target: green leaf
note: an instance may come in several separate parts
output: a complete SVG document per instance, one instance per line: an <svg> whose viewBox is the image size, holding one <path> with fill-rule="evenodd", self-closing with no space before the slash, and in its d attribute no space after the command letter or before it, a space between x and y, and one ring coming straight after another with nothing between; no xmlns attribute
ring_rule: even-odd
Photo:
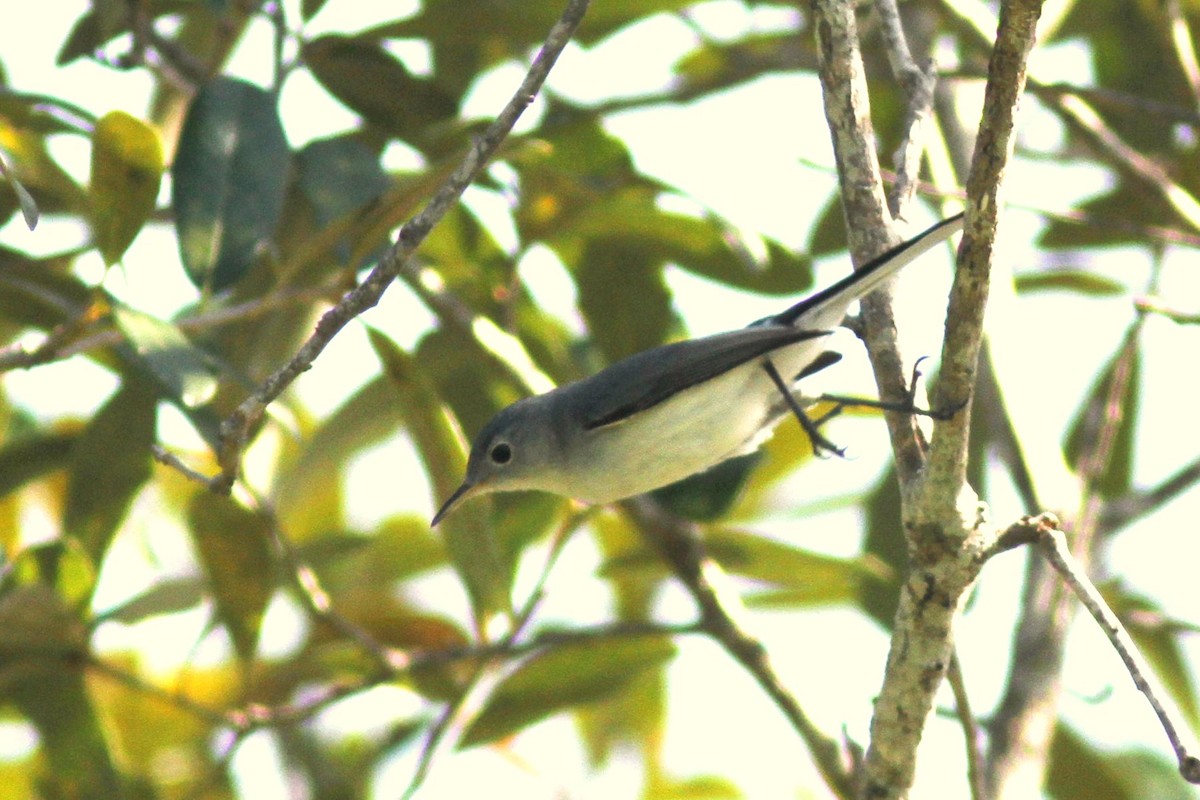
<svg viewBox="0 0 1200 800"><path fill-rule="evenodd" d="M301 16L304 21L307 22L317 15L326 4L327 0L302 0L301 9Z"/></svg>
<svg viewBox="0 0 1200 800"><path fill-rule="evenodd" d="M718 218L711 216L701 218L665 211L657 206L655 198L640 188L620 192L602 202L594 202L578 216L567 231L594 241L602 247L614 241L643 258L659 264L671 263L700 276L744 290L772 294L793 294L812 285L812 259L807 254L795 255L776 242L767 239L765 259L757 260L750 255L749 248L740 241L740 233Z"/></svg>
<svg viewBox="0 0 1200 800"><path fill-rule="evenodd" d="M799 31L790 29L782 32L751 33L732 41L705 40L673 65L677 78L675 92L686 97L727 89L769 73L805 69L816 72L817 58L812 36L798 35Z"/></svg>
<svg viewBox="0 0 1200 800"><path fill-rule="evenodd" d="M709 532L705 538L706 549L727 571L786 590L782 593L768 592L758 598L758 602L768 599L777 604L785 597L788 605L818 605L854 602L868 580L896 584L896 575L875 558L844 559L818 554L758 535L729 529L717 529Z"/></svg>
<svg viewBox="0 0 1200 800"><path fill-rule="evenodd" d="M81 614L86 610L96 584L95 565L75 539L60 539L25 548L13 559L10 570L5 574L3 581L4 591L19 587L42 585L53 590L64 606L76 614Z"/></svg>
<svg viewBox="0 0 1200 800"><path fill-rule="evenodd" d="M155 616L180 612L197 607L204 599L204 585L202 581L193 577L169 579L156 583L148 589L119 605L98 615L101 620L133 624L148 618Z"/></svg>
<svg viewBox="0 0 1200 800"><path fill-rule="evenodd" d="M289 150L273 94L238 79L218 78L204 85L194 98L183 125L173 169L173 201L181 256L189 278L200 289L217 292L234 284L250 269L260 249L269 243L280 220L286 190Z"/></svg>
<svg viewBox="0 0 1200 800"><path fill-rule="evenodd" d="M456 327L439 326L420 339L415 357L418 368L436 386L438 395L450 406L463 429L470 433L478 432L498 410L523 396L525 390L516 384L510 373L502 369L498 361L484 350L470 333Z"/></svg>
<svg viewBox="0 0 1200 800"><path fill-rule="evenodd" d="M419 38L442 43L476 44L479 48L495 54L495 60L524 51L528 46L541 42L562 13L561 3L529 1L518 3L482 4L471 0L436 0L422 4L421 13L404 20L380 26L365 34L372 37ZM577 39L584 44L591 43L641 19L660 13L679 11L694 5L694 0L607 0L590 7L578 30Z"/></svg>
<svg viewBox="0 0 1200 800"><path fill-rule="evenodd" d="M1136 339L1136 329L1131 329L1124 341L1106 365L1103 372L1085 396L1081 407L1066 436L1065 450L1069 466L1078 471L1083 458L1091 458L1099 441L1099 433L1102 427L1110 424L1106 417L1111 413L1107 400L1119 369L1129 369L1124 392L1117 400L1121 416L1110 451L1096 478L1094 488L1104 497L1121 496L1131 487L1136 440L1135 436L1142 357Z"/></svg>
<svg viewBox="0 0 1200 800"><path fill-rule="evenodd" d="M110 265L119 260L154 210L163 171L163 151L158 135L145 123L122 111L114 111L106 115L97 122L93 136L91 171L91 214L93 234L106 264Z"/></svg>
<svg viewBox="0 0 1200 800"><path fill-rule="evenodd" d="M696 776L684 779L657 778L643 796L645 800L739 800L744 797L738 786L726 778L711 776Z"/></svg>
<svg viewBox="0 0 1200 800"><path fill-rule="evenodd" d="M595 240L588 244L574 270L579 292L579 305L593 339L610 363L662 343L677 320L670 303L671 298L664 282L660 262L641 249L618 241Z"/></svg>
<svg viewBox="0 0 1200 800"><path fill-rule="evenodd" d="M907 568L908 559L903 529L900 524L901 502L898 482L893 467L889 465L869 495L866 505L866 540L863 547L864 555L884 564L892 575L904 575ZM895 580L865 580L862 585L860 600L862 608L886 630L891 630L899 600L899 582Z"/></svg>
<svg viewBox="0 0 1200 800"><path fill-rule="evenodd" d="M59 469L65 469L70 463L70 457L79 437L78 433L40 432L21 436L5 444L0 450L0 497L14 491L27 483Z"/></svg>
<svg viewBox="0 0 1200 800"><path fill-rule="evenodd" d="M655 500L675 515L698 522L709 522L724 516L737 500L755 468L766 457L760 450L746 455L728 459L702 472L653 491Z"/></svg>
<svg viewBox="0 0 1200 800"><path fill-rule="evenodd" d="M337 476L343 475L350 460L360 451L385 439L401 427L401 421L395 412L395 388L385 376L379 376L365 384L325 420L306 442L299 456L284 467L276 481L275 502L277 513L294 540L305 543L312 535L339 527L342 516L343 486Z"/></svg>
<svg viewBox="0 0 1200 800"><path fill-rule="evenodd" d="M1188 661L1181 646L1178 631L1163 622L1165 616L1160 608L1147 598L1131 593L1116 579L1099 587L1107 603L1121 619L1139 649L1177 705L1187 716L1193 728L1200 726L1200 711Z"/></svg>
<svg viewBox="0 0 1200 800"><path fill-rule="evenodd" d="M48 330L74 319L86 309L92 298L92 291L70 272L73 259L69 257L57 257L46 259L33 259L20 252L0 246L0 315L11 324Z"/></svg>
<svg viewBox="0 0 1200 800"><path fill-rule="evenodd" d="M100 560L143 483L150 477L152 468L150 448L155 439L158 395L147 381L127 377L120 387L101 408L82 433L74 451L63 521L63 530L80 541L93 560Z"/></svg>
<svg viewBox="0 0 1200 800"><path fill-rule="evenodd" d="M228 630L239 658L247 662L255 655L263 614L275 588L275 572L269 540L269 521L247 510L229 498L198 490L190 504L188 518L191 533L214 598L218 617Z"/></svg>
<svg viewBox="0 0 1200 800"><path fill-rule="evenodd" d="M38 796L84 800L106 800L125 796L103 730L84 683L84 672L78 666L86 649L86 631L77 608L73 608L39 575L30 583L7 580L0 601L0 650L15 657L5 659L5 669L0 672L0 700L17 708L37 729L42 757L40 767Z"/></svg>
<svg viewBox="0 0 1200 800"><path fill-rule="evenodd" d="M634 639L616 639L555 647L534 657L500 683L484 709L467 730L462 741L467 746L493 741L510 735L544 718L572 707L601 700L625 690L632 681L650 669L663 665L675 655L675 647L667 637L647 637Z"/></svg>
<svg viewBox="0 0 1200 800"><path fill-rule="evenodd" d="M362 208L382 195L391 185L380 163L379 153L366 145L360 135L348 134L311 142L296 154L296 169L299 186L313 207L316 225L323 227ZM343 261L350 256L350 240L344 239L335 249ZM373 253L367 254L363 260L367 262L376 260L383 249L383 244Z"/></svg>
<svg viewBox="0 0 1200 800"><path fill-rule="evenodd" d="M366 38L327 35L305 44L302 54L304 61L318 82L340 101L369 121L415 144L434 123L455 119L458 104L432 82L412 75L403 64L376 42Z"/></svg>
<svg viewBox="0 0 1200 800"><path fill-rule="evenodd" d="M1101 296L1119 296L1127 293L1127 287L1119 282L1085 270L1065 269L1032 273L1023 273L1015 276L1016 289L1022 293L1053 290L1069 291L1080 295Z"/></svg>
<svg viewBox="0 0 1200 800"><path fill-rule="evenodd" d="M1056 727L1050 750L1046 789L1057 800L1191 800L1194 796L1173 765L1145 750L1138 749L1114 750L1098 748L1061 721Z"/></svg>
<svg viewBox="0 0 1200 800"><path fill-rule="evenodd" d="M460 434L447 415L439 398L410 355L377 330L368 328L371 345L397 392L396 406L404 417L405 424L423 461L432 486L439 498L448 497L458 485L465 470L465 454ZM494 535L488 524L488 501L477 499L464 504L442 523L439 530L445 538L452 562L470 594L477 622L484 623L494 615L509 610L512 566L505 563Z"/></svg>
<svg viewBox="0 0 1200 800"><path fill-rule="evenodd" d="M205 404L216 394L218 384L206 354L193 345L180 329L172 324L118 303L113 302L112 313L115 323L130 345L137 359L161 384L166 394L187 409L193 409Z"/></svg>

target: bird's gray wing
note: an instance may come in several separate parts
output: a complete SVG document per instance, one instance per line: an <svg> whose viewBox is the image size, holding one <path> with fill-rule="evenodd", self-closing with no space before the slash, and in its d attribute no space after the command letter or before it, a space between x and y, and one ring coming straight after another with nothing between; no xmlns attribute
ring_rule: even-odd
<svg viewBox="0 0 1200 800"><path fill-rule="evenodd" d="M826 336L830 332L801 330L790 326L760 326L657 347L626 358L590 377L569 386L570 391L578 393L578 400L573 404L582 414L581 425L589 430L617 423L669 399L677 393L718 376L749 361L795 342Z"/></svg>

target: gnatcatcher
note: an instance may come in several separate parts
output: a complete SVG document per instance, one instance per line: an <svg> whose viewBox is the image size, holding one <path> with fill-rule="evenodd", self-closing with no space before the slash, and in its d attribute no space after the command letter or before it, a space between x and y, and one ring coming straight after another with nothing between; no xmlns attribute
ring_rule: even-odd
<svg viewBox="0 0 1200 800"><path fill-rule="evenodd" d="M790 375L791 384L841 358L825 350L824 339L842 322L851 304L877 288L909 263L962 228L961 213L936 224L914 238L895 247L843 279L783 311L740 330L659 346L626 358L589 377L516 402L499 412L476 437L469 456L465 480L435 514L433 526L468 497L497 491L540 490L595 503L607 503L653 490L704 470L731 457L755 450L790 408L775 378Z"/></svg>

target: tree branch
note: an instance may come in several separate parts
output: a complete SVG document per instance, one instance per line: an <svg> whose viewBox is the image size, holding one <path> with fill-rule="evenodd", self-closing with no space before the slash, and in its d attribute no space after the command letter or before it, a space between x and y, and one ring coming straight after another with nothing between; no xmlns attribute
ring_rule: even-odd
<svg viewBox="0 0 1200 800"><path fill-rule="evenodd" d="M701 629L716 641L745 669L749 672L789 721L808 747L817 767L830 789L840 798L851 798L854 794L852 777L848 768L850 760L836 741L820 730L808 717L776 673L761 642L750 634L742 620L746 611L722 569L705 551L692 526L664 513L648 498L638 497L622 504L650 544L656 547L699 606Z"/></svg>
<svg viewBox="0 0 1200 800"><path fill-rule="evenodd" d="M221 428L222 444L218 458L221 470L216 488L227 493L239 474L242 454L268 405L301 374L309 368L332 339L350 320L377 304L385 291L434 226L456 202L494 154L526 107L531 103L581 20L588 6L588 0L569 0L560 20L554 25L519 88L497 117L471 146L458 168L433 196L425 207L402 227L394 244L362 283L321 317L314 332L292 359L273 374L223 422Z"/></svg>

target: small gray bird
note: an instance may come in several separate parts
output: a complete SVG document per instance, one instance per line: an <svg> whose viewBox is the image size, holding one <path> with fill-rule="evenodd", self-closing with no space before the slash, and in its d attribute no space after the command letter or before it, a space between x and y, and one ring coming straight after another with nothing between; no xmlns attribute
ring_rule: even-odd
<svg viewBox="0 0 1200 800"><path fill-rule="evenodd" d="M478 434L470 451L465 480L438 510L431 523L436 526L449 512L469 497L497 491L539 490L594 503L607 503L653 490L704 470L731 457L755 450L790 408L806 420L789 393L797 380L837 361L840 356L825 349L825 338L842 322L852 302L868 294L921 255L962 228L962 214L944 220L880 256L843 279L783 311L735 331L664 345L630 356L589 377L516 402L499 412Z"/></svg>

